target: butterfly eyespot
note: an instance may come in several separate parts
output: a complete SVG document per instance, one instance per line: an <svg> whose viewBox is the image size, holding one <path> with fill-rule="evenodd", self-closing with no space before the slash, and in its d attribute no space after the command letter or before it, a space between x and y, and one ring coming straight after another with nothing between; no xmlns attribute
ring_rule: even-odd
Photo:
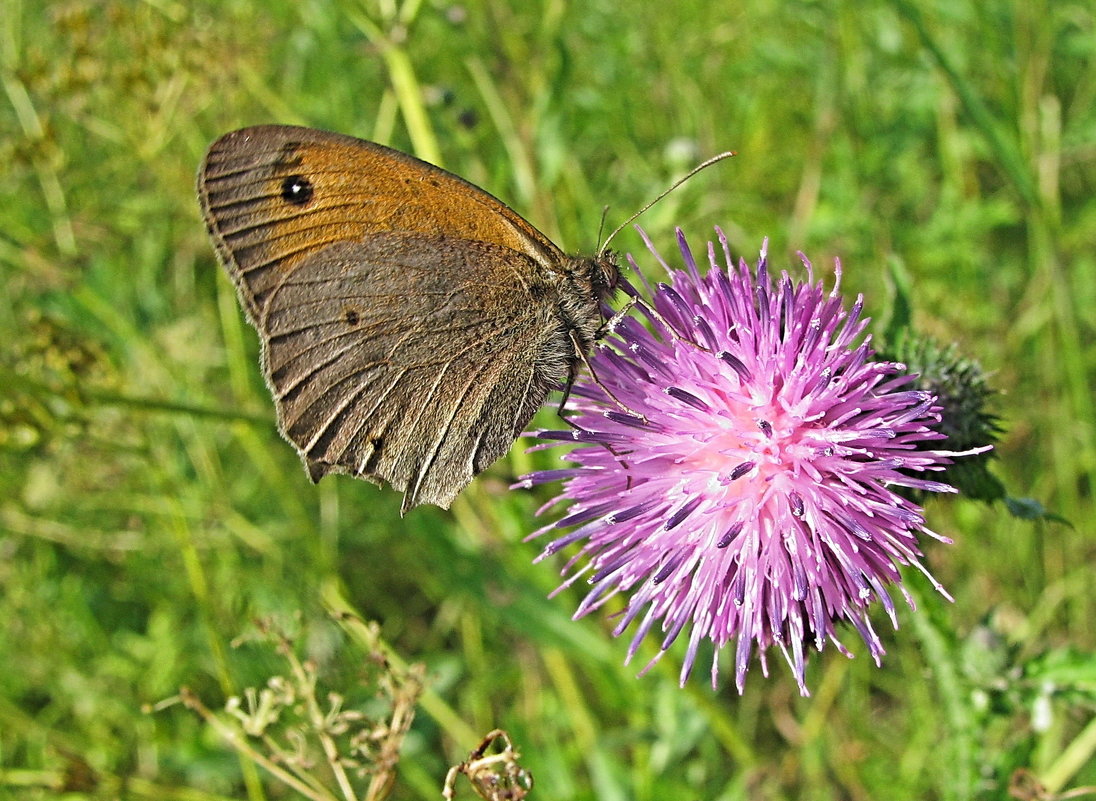
<svg viewBox="0 0 1096 801"><path fill-rule="evenodd" d="M293 175L288 177L283 181L281 189L281 196L285 201L294 205L301 206L305 205L312 199L314 192L312 183L305 177L298 175Z"/></svg>
<svg viewBox="0 0 1096 801"><path fill-rule="evenodd" d="M347 309L345 312L344 318L347 324L351 326L357 326L360 321L360 315L358 311L354 309Z"/></svg>

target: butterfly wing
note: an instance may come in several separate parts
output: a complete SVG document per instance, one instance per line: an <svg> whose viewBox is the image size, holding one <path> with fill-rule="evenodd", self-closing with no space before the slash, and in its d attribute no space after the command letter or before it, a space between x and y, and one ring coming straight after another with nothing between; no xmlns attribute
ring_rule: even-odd
<svg viewBox="0 0 1096 801"><path fill-rule="evenodd" d="M566 325L558 316L552 272L566 257L528 223L495 198L451 174L376 144L310 129L270 126L230 133L212 146L199 176L199 192L209 229L249 318L262 338L264 373L276 401L280 430L301 454L314 481L331 471L349 473L405 491L404 511L421 502L447 506L477 473L504 454L552 389L566 380L573 356Z"/></svg>
<svg viewBox="0 0 1096 801"><path fill-rule="evenodd" d="M242 303L254 321L268 290L297 263L336 242L359 241L378 232L400 232L443 235L456 239L492 243L525 254L549 273L566 257L555 245L509 207L485 191L444 170L387 147L340 134L293 126L259 126L228 133L210 147L199 173L198 192L208 229L222 260L239 289Z"/></svg>

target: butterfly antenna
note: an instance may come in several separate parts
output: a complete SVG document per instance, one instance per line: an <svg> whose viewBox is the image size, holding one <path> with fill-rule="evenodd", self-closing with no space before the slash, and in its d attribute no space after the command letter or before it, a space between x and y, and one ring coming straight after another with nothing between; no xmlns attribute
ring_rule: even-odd
<svg viewBox="0 0 1096 801"><path fill-rule="evenodd" d="M597 234L597 239L600 240L605 228L608 213L610 206L607 204L603 206L602 213ZM599 253L603 252L604 248L602 248Z"/></svg>
<svg viewBox="0 0 1096 801"><path fill-rule="evenodd" d="M612 240L626 227L664 198L698 173L710 166L737 155L735 151L725 151L710 158L695 166L687 173L632 215L609 234L598 250L598 254L603 254Z"/></svg>

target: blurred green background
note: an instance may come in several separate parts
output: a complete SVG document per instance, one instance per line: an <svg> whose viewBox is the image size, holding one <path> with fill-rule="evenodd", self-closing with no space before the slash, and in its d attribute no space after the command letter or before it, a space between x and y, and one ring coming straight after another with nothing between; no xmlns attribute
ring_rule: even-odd
<svg viewBox="0 0 1096 801"><path fill-rule="evenodd" d="M651 2L427 2L0 0L0 164L0 271L0 797L207 799L296 797L229 747L191 708L165 702L186 685L211 708L289 668L273 648L246 639L258 619L280 620L332 689L359 694L368 650L324 611L340 604L379 624L393 658L425 663L427 691L404 745L393 799L438 798L444 774L494 725L507 728L536 779L535 799L998 799L1047 797L1096 784L1096 683L1092 537L1096 328L1096 9L1091 2L821 2L772 0ZM1001 393L993 407L1006 421L996 470L1014 496L1033 496L1073 525L1018 521L999 506L949 499L929 502L929 524L956 544L927 543L927 563L956 599L949 605L911 572L919 610L900 609L898 633L877 616L889 652L878 670L850 631L851 661L829 649L808 666L813 697L802 698L777 654L767 680L755 663L741 698L727 685L713 693L702 671L679 690L677 649L646 677L634 678L658 646L649 642L629 667L604 615L569 621L582 587L548 600L559 578L552 564L534 565L533 512L551 493L508 492L510 480L551 455L515 452L475 482L449 513L426 507L399 518L400 495L340 476L312 487L291 448L279 439L257 361L258 348L203 230L192 185L205 147L226 130L260 122L303 123L382 141L436 161L499 195L570 251L593 251L604 205L613 226L702 158L727 148L740 155L692 180L641 220L667 256L678 224L699 248L720 224L739 254L752 259L767 236L775 267L794 266L800 249L828 276L833 257L843 259L845 294L863 292L873 318L887 317L893 273L911 282L916 327L980 359ZM657 267L630 230L615 242L657 279Z"/></svg>

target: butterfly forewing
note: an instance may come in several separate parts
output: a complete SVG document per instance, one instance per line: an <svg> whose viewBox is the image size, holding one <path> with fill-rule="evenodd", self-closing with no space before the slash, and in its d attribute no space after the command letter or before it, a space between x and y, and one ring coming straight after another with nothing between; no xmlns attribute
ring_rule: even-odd
<svg viewBox="0 0 1096 801"><path fill-rule="evenodd" d="M228 133L210 147L199 176L199 194L210 231L251 313L255 313L280 274L319 249L339 241L357 241L378 232L397 231L444 235L457 239L489 242L526 254L546 270L566 258L559 249L501 201L457 176L381 145L333 133L291 126L261 126Z"/></svg>

